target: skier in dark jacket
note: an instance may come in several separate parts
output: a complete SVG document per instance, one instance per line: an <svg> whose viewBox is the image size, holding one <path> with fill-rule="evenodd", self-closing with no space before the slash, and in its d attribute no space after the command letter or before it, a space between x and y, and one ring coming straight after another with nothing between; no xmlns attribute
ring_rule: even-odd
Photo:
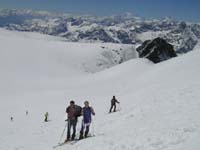
<svg viewBox="0 0 200 150"><path fill-rule="evenodd" d="M118 103L120 103L115 97L114 95L111 101L111 107L109 112L111 113L113 108L114 108L114 112L116 112L116 103L120 104Z"/></svg>
<svg viewBox="0 0 200 150"><path fill-rule="evenodd" d="M76 106L74 101L70 101L70 107L69 105L66 109L66 112L68 116L68 120L67 118L68 123L67 138L65 141L66 142L72 140L74 140L76 133L77 117L78 119L77 115L76 108L77 107L79 106ZM71 134L70 131L71 133L71 128L73 128L73 131L72 136L71 138Z"/></svg>
<svg viewBox="0 0 200 150"><path fill-rule="evenodd" d="M49 114L47 111L44 116L45 116L45 117L44 121L47 122L48 122L48 118Z"/></svg>
<svg viewBox="0 0 200 150"><path fill-rule="evenodd" d="M84 104L85 105L82 110L83 119L82 121L82 125L80 133L80 135L79 139L82 139L84 137L87 138L89 131L89 129L92 119L91 115L95 115L94 109L93 108L89 106L89 102L87 101L85 101ZM85 133L84 133L84 129L86 128ZM83 134L85 135L83 137Z"/></svg>

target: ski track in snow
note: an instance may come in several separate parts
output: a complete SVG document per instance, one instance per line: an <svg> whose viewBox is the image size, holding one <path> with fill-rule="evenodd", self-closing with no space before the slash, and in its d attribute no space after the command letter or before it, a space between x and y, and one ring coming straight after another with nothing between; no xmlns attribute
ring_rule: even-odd
<svg viewBox="0 0 200 150"><path fill-rule="evenodd" d="M0 76L1 85L0 104L0 150L50 150L58 143L65 124L65 109L71 99L75 100L77 104L82 105L84 100L89 100L96 112L89 132L97 136L80 141L73 145L68 144L55 149L60 150L86 150L90 149L97 150L186 150L200 150L200 82L199 78L200 74L200 54L198 48L194 51L189 53L156 65L144 59L135 59L97 73L87 73L82 70L81 65L86 60L92 63L98 52L99 44L92 44L92 49L89 44L65 43L57 39L47 40L49 37L41 36L38 34L29 35L30 33L20 33L1 30L0 39L0 43L1 47L0 52L0 68L2 72ZM115 113L108 114L111 96L115 94L120 102L120 110ZM44 113L48 110L50 122L44 122ZM77 137L81 126L81 118L79 118L77 129ZM14 121L10 121L10 116L14 116ZM69 46L73 51L64 49ZM30 111L28 115L24 114L26 110ZM62 140L63 142L66 136L66 131ZM76 48L79 53L75 52Z"/></svg>

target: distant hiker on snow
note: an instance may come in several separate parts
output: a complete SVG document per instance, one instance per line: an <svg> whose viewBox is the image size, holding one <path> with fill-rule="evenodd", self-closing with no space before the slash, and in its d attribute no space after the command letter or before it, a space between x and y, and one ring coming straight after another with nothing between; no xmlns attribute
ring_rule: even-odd
<svg viewBox="0 0 200 150"><path fill-rule="evenodd" d="M45 116L45 117L44 121L47 122L48 122L48 117L49 115L47 111L44 116Z"/></svg>
<svg viewBox="0 0 200 150"><path fill-rule="evenodd" d="M13 117L11 115L10 120L13 121Z"/></svg>
<svg viewBox="0 0 200 150"><path fill-rule="evenodd" d="M113 108L114 108L114 112L116 112L116 103L120 104L118 103L120 103L115 97L114 95L111 101L111 107L109 112L111 113Z"/></svg>
<svg viewBox="0 0 200 150"><path fill-rule="evenodd" d="M64 141L67 142L71 140L74 140L76 135L76 128L78 117L82 115L81 114L82 108L79 106L74 104L76 103L74 101L70 101L70 105L66 108L66 112L68 116L68 120L67 118L68 124L67 123L68 127L67 134L67 139ZM72 137L71 135L71 126L73 129Z"/></svg>
<svg viewBox="0 0 200 150"><path fill-rule="evenodd" d="M89 129L92 119L91 115L95 115L94 109L93 108L89 106L89 102L87 101L85 101L84 104L85 105L82 109L82 113L83 117L81 131L80 130L80 135L79 139L83 139L83 133L84 135L84 137L87 138L89 131ZM85 133L84 134L84 129L86 128Z"/></svg>

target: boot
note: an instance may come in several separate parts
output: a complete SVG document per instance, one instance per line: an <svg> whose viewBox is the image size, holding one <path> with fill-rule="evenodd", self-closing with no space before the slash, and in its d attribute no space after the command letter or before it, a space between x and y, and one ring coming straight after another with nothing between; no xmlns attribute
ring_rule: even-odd
<svg viewBox="0 0 200 150"><path fill-rule="evenodd" d="M83 137L87 138L88 136L88 132L85 132L85 136Z"/></svg>
<svg viewBox="0 0 200 150"><path fill-rule="evenodd" d="M74 134L71 139L73 141L75 138Z"/></svg>
<svg viewBox="0 0 200 150"><path fill-rule="evenodd" d="M70 141L70 139L66 138L68 139L65 139L64 143L66 143Z"/></svg>
<svg viewBox="0 0 200 150"><path fill-rule="evenodd" d="M84 134L80 133L79 140L83 139L83 135Z"/></svg>

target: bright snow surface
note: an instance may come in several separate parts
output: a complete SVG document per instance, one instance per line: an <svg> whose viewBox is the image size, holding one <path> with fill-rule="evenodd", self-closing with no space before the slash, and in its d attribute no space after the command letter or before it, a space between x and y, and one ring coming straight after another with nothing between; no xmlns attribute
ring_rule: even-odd
<svg viewBox="0 0 200 150"><path fill-rule="evenodd" d="M56 149L63 150L67 149L86 150L159 150L163 149L170 150L200 150L200 50L196 50L173 59L155 65L145 59L133 59L122 64L94 73L85 72L88 69L97 69L94 65L100 56L101 46L106 46L112 48L120 47L120 45L112 44L96 44L68 43L56 38L33 33L22 33L7 31L1 28L0 33L0 68L1 72L0 77L0 116L1 120L0 127L0 150L51 150L59 141L63 129L65 125L65 110L70 100L75 100L76 104L82 105L85 100L89 100L91 105L95 110L96 114L93 118L90 133L97 136L80 141L74 145L65 145ZM114 94L120 102L120 111L108 115L111 99ZM44 123L44 113L48 111L50 122ZM81 124L81 117L76 128L78 136ZM66 138L66 131L62 140ZM25 114L28 109L29 115ZM14 120L10 121L12 115Z"/></svg>

